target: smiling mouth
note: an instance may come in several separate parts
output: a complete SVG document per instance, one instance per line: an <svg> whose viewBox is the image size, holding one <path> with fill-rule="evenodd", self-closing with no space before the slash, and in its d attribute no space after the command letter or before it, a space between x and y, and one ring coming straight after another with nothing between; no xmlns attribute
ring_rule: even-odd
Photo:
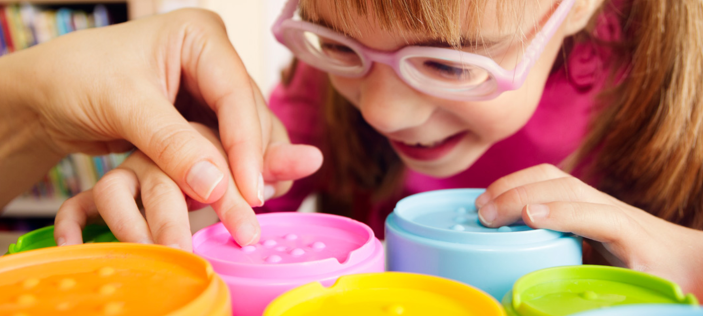
<svg viewBox="0 0 703 316"><path fill-rule="evenodd" d="M465 131L453 135L441 140L427 143L419 142L406 142L394 140L390 140L391 144L395 150L401 154L413 159L425 161L439 159L447 154L469 133Z"/></svg>
<svg viewBox="0 0 703 316"><path fill-rule="evenodd" d="M429 143L411 143L403 142L403 144L408 146L420 148L430 148L435 147L445 142L449 138L445 138L445 139L440 140Z"/></svg>

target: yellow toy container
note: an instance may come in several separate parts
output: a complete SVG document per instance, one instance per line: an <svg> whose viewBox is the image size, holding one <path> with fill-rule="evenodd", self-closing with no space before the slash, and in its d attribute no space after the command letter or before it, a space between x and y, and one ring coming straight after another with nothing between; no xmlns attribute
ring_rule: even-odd
<svg viewBox="0 0 703 316"><path fill-rule="evenodd" d="M102 243L41 249L0 257L0 315L28 316L41 315L157 315L180 316L231 316L231 304L227 286L215 273L207 261L193 254L163 246L122 243Z"/></svg>
<svg viewBox="0 0 703 316"><path fill-rule="evenodd" d="M491 296L475 288L459 282L438 277L418 274L394 272L349 275L340 277L335 284L327 288L316 282L303 285L280 296L267 307L264 316L292 316L353 315L378 316L399 315L409 316L420 315L441 315L502 316L506 315L500 304Z"/></svg>

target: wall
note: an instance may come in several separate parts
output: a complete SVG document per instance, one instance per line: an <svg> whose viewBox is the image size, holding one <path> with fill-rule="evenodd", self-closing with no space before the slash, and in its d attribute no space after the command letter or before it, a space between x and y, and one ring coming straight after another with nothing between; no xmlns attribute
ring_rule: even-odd
<svg viewBox="0 0 703 316"><path fill-rule="evenodd" d="M225 22L231 42L239 54L251 76L257 83L266 97L279 81L280 77L280 71L291 61L291 55L286 48L277 42L271 32L271 27L281 11L286 0L161 0L159 12L163 12L182 7L196 6L212 10L220 14Z"/></svg>

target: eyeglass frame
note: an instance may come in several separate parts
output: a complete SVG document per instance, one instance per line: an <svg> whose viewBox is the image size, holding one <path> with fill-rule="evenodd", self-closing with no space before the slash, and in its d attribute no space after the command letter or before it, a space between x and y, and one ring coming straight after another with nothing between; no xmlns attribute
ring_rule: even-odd
<svg viewBox="0 0 703 316"><path fill-rule="evenodd" d="M440 98L461 101L482 101L494 99L504 92L519 89L524 83L530 71L543 52L546 46L569 13L576 0L562 0L540 31L535 35L530 44L525 50L522 60L513 70L506 70L489 57L448 48L437 47L407 46L393 52L380 51L370 48L343 34L318 24L293 19L300 0L288 0L281 13L272 27L272 31L278 42L285 46L294 53L296 52L286 40L284 30L289 29L312 33L325 38L331 39L352 49L361 59L362 69L357 75L346 72L337 72L317 67L312 63L307 63L323 71L350 78L358 78L366 76L374 62L378 62L390 66L405 83L419 91ZM492 92L485 95L469 96L449 94L447 90L424 89L414 84L409 80L408 75L404 74L401 68L403 60L411 57L417 57L430 58L451 61L458 61L480 67L488 72L496 85ZM458 52L460 58L456 58Z"/></svg>

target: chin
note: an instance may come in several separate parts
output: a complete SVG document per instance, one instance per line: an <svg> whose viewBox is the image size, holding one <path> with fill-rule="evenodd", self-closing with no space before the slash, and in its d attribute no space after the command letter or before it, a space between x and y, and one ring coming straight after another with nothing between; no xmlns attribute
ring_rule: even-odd
<svg viewBox="0 0 703 316"><path fill-rule="evenodd" d="M446 157L433 161L421 161L415 160L399 155L405 166L414 171L436 178L445 178L453 176L466 170L472 166L488 148L487 146L485 149L478 150L478 148L473 148L473 150L456 150Z"/></svg>
<svg viewBox="0 0 703 316"><path fill-rule="evenodd" d="M458 167L455 165L451 165L435 167L421 166L416 165L411 162L404 161L407 167L412 170L432 177L439 178L447 178L455 175L460 173L465 170L470 166L463 167Z"/></svg>

